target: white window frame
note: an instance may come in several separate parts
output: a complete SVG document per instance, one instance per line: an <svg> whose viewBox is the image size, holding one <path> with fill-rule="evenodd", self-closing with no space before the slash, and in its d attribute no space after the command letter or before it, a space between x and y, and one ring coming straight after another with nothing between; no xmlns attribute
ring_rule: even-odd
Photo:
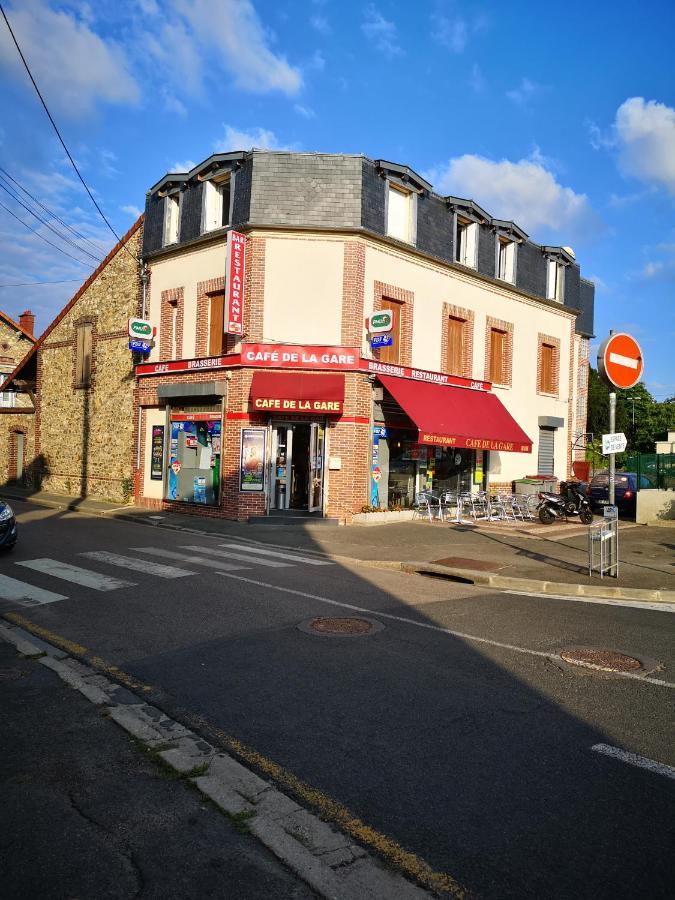
<svg viewBox="0 0 675 900"><path fill-rule="evenodd" d="M386 235L409 244L416 244L416 206L417 194L388 179L386 198ZM397 200L404 198L406 209L403 215L403 227L400 232L391 221L392 204L390 201L392 196Z"/></svg>
<svg viewBox="0 0 675 900"><path fill-rule="evenodd" d="M497 278L511 284L515 284L516 276L517 242L498 235L497 238L497 257L496 266Z"/></svg>
<svg viewBox="0 0 675 900"><path fill-rule="evenodd" d="M479 225L477 222L458 216L456 217L455 238L455 245L456 249L455 256L456 261L463 265L477 270L479 230Z"/></svg>
<svg viewBox="0 0 675 900"><path fill-rule="evenodd" d="M0 392L0 407L5 408L12 408L16 406L16 393L13 391L6 391L4 392Z"/></svg>
<svg viewBox="0 0 675 900"><path fill-rule="evenodd" d="M555 259L548 257L547 262L546 298L560 303L564 302L565 272L565 267L563 263Z"/></svg>
<svg viewBox="0 0 675 900"><path fill-rule="evenodd" d="M165 198L164 209L163 247L179 242L179 234L181 199L180 193L176 192L171 194L167 194Z"/></svg>
<svg viewBox="0 0 675 900"><path fill-rule="evenodd" d="M228 173L224 177L208 179L203 182L203 195L201 232L205 233L227 227L231 224L234 192L234 173ZM229 203L227 213L227 222L223 223L224 214L223 203L225 185L229 185Z"/></svg>

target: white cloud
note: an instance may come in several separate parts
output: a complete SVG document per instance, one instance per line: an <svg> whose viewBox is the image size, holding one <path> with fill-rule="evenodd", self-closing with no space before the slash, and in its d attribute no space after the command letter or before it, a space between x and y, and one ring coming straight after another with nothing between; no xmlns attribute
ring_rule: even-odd
<svg viewBox="0 0 675 900"><path fill-rule="evenodd" d="M364 20L361 25L361 29L365 35L373 44L377 50L390 59L403 53L398 41L398 33L395 23L384 18L382 14L373 4L369 4L364 11Z"/></svg>
<svg viewBox="0 0 675 900"><path fill-rule="evenodd" d="M435 40L453 52L458 54L463 52L469 39L469 28L466 21L460 17L451 19L444 15L438 14L431 17L432 27L432 34Z"/></svg>
<svg viewBox="0 0 675 900"><path fill-rule="evenodd" d="M134 218L138 218L141 214L142 211L137 207L133 205L125 205L120 207L121 211L128 214Z"/></svg>
<svg viewBox="0 0 675 900"><path fill-rule="evenodd" d="M542 232L548 237L556 235L567 242L587 232L595 219L586 196L560 184L552 172L536 159L522 159L516 162L508 160L495 161L477 155L467 154L450 160L447 165L432 173L437 181L434 188L439 192L473 199L495 217L514 221L532 235Z"/></svg>
<svg viewBox="0 0 675 900"><path fill-rule="evenodd" d="M318 71L322 71L325 67L325 58L321 52L317 49L315 50L305 68L312 69Z"/></svg>
<svg viewBox="0 0 675 900"><path fill-rule="evenodd" d="M170 92L165 89L162 93L164 101L164 107L167 112L183 117L187 116L188 110L184 103L177 98Z"/></svg>
<svg viewBox="0 0 675 900"><path fill-rule="evenodd" d="M646 183L666 188L670 193L675 194L675 109L653 100L646 101L641 97L634 97L626 100L617 111L614 125L619 147L619 165L624 174L635 177Z"/></svg>
<svg viewBox="0 0 675 900"><path fill-rule="evenodd" d="M295 95L303 84L300 70L290 65L283 56L274 52L270 47L270 35L261 22L250 0L220 0L216 10L211 0L173 0L173 8L183 17L183 22L202 46L209 48L213 64L226 69L237 87L250 92L261 93L276 91L290 95Z"/></svg>
<svg viewBox="0 0 675 900"><path fill-rule="evenodd" d="M224 123L224 137L213 144L214 152L225 152L243 150L250 150L251 148L271 150L284 150L295 149L289 145L282 145L275 134L270 130L259 127L253 128L247 131L238 129Z"/></svg>
<svg viewBox="0 0 675 900"><path fill-rule="evenodd" d="M170 167L169 172L172 173L186 173L195 167L196 163L191 159L187 159L183 161L177 161Z"/></svg>
<svg viewBox="0 0 675 900"><path fill-rule="evenodd" d="M518 87L512 89L506 92L506 97L514 103L521 106L525 106L539 94L543 89L543 87L530 79L523 77Z"/></svg>
<svg viewBox="0 0 675 900"><path fill-rule="evenodd" d="M486 80L479 65L475 62L472 66L470 75L468 81L470 87L474 93L482 93L486 87Z"/></svg>
<svg viewBox="0 0 675 900"><path fill-rule="evenodd" d="M23 0L20 6L7 10L10 22L34 76L50 107L60 114L75 118L89 115L99 102L118 104L136 104L140 97L139 86L130 72L128 62L121 48L113 42L104 40L92 30L88 21L71 11L54 10L43 0ZM3 27L0 31L0 65L12 72L23 84L28 84L25 71L7 29Z"/></svg>
<svg viewBox="0 0 675 900"><path fill-rule="evenodd" d="M310 25L317 31L322 34L327 35L331 33L332 29L327 19L323 15L315 14L310 17Z"/></svg>
<svg viewBox="0 0 675 900"><path fill-rule="evenodd" d="M312 109L307 107L300 104L295 104L294 109L297 114L305 118L310 119L315 118L316 114Z"/></svg>

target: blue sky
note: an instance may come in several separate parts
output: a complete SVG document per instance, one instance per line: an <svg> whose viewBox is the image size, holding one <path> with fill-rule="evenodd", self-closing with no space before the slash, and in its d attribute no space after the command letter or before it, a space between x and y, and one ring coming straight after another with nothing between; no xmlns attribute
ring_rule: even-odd
<svg viewBox="0 0 675 900"><path fill-rule="evenodd" d="M339 0L97 0L93 3L44 0L5 0L5 9L40 87L84 176L119 234L127 229L144 203L145 191L167 171L186 168L216 151L259 147L362 153L407 164L431 180L438 191L472 198L497 217L515 220L535 241L574 247L584 275L596 281L596 335L603 338L610 328L631 331L644 345L647 385L657 398L675 395L675 215L675 6L672 2L615 3L520 4ZM85 279L95 264L82 248L101 258L113 241L78 184L0 21L0 166L91 243L71 234L78 250L39 224L2 189L0 203L84 264L74 262L33 234L0 206L0 307L14 317L30 306L41 331L77 288L79 281L24 287L22 282Z"/></svg>

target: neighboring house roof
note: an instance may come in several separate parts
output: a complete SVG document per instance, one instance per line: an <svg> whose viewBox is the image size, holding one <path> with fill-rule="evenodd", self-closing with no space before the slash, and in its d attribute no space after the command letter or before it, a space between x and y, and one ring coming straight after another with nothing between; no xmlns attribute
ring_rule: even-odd
<svg viewBox="0 0 675 900"><path fill-rule="evenodd" d="M1 321L13 328L33 343L35 343L37 339L20 325L0 310L0 321Z"/></svg>
<svg viewBox="0 0 675 900"><path fill-rule="evenodd" d="M46 339L74 306L83 294L98 277L116 255L141 226L144 218L142 214L128 231L111 250L105 258L81 286L76 293L56 317L12 372L0 386L0 391L7 390L9 386L24 370L30 363L35 361L37 352Z"/></svg>

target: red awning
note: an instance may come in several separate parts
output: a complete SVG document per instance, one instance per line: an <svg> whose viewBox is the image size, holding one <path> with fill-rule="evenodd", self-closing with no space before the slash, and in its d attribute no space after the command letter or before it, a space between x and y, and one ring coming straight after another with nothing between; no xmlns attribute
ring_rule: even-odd
<svg viewBox="0 0 675 900"><path fill-rule="evenodd" d="M253 376L250 395L253 408L257 410L291 414L304 414L317 413L323 415L339 415L343 412L344 396L344 374L311 374L294 372L256 371Z"/></svg>
<svg viewBox="0 0 675 900"><path fill-rule="evenodd" d="M419 429L419 443L463 448L530 453L532 448L532 442L506 409L496 395L486 392L430 383L423 383L395 377L380 375L379 380Z"/></svg>

